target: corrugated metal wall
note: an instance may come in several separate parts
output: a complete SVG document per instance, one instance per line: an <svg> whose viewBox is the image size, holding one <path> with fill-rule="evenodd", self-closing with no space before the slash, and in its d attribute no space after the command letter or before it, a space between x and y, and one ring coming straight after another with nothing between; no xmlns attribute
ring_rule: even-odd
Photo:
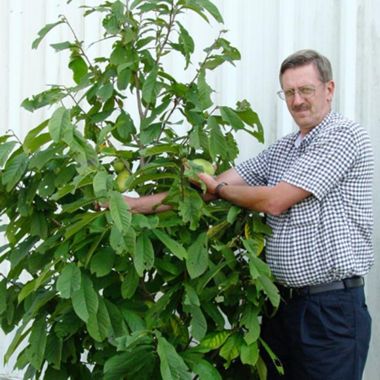
<svg viewBox="0 0 380 380"><path fill-rule="evenodd" d="M211 80L216 90L215 99L218 104L234 105L236 100L247 98L259 114L264 125L267 145L295 128L288 114L284 103L277 99L275 94L278 89L278 68L283 58L294 51L303 48L313 48L328 56L332 60L337 88L334 104L335 109L362 123L370 132L374 146L378 147L380 143L380 114L378 105L380 97L380 2L376 0L316 0L312 1L290 0L215 0L225 19L226 27L229 31L227 38L242 52L242 61L235 67L225 67L213 74ZM60 28L53 32L37 51L31 49L31 44L40 28L47 23L56 21L59 14L66 14L82 40L91 41L100 36L101 22L95 17L91 17L84 24L78 5L100 3L95 0L75 0L68 6L65 0L0 0L0 133L11 129L22 138L30 128L45 118L49 110L31 114L19 108L23 99L46 88L50 83L70 84L70 74L66 68L65 54L55 54L48 44L69 39L68 29ZM368 277L366 289L373 318L373 335L365 379L370 380L378 379L380 348L380 318L376 312L380 307L380 271L376 265ZM198 45L202 48L218 34L219 26L213 24L211 29L195 17L189 16L184 21L193 34ZM241 151L240 160L250 157L264 148L255 142L249 142L242 134L239 138ZM376 150L376 166L375 195L380 192L380 150ZM183 66L174 60L166 62L171 66L174 73L181 75ZM377 232L380 224L380 204L374 203ZM0 337L0 355L5 352L9 339ZM375 246L377 252L380 247L380 231L375 233ZM91 47L91 54L97 55L102 53L99 47ZM4 368L0 366L0 372L11 372L11 367Z"/></svg>

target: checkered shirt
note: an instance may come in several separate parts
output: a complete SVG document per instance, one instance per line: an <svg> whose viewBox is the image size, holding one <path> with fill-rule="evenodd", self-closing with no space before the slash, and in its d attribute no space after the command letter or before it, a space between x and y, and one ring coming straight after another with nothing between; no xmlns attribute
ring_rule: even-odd
<svg viewBox="0 0 380 380"><path fill-rule="evenodd" d="M290 134L281 139L254 158L247 160L236 167L237 172L251 186L273 186L282 181L309 191L312 195L288 209L279 216L267 215L267 222L272 229L272 235L268 238L266 248L266 259L277 281L287 286L296 287L325 283L357 275L365 275L374 262L372 240L373 221L372 202L372 186L374 170L374 158L368 134L357 124L332 111L319 125L315 127L297 144L299 132Z"/></svg>

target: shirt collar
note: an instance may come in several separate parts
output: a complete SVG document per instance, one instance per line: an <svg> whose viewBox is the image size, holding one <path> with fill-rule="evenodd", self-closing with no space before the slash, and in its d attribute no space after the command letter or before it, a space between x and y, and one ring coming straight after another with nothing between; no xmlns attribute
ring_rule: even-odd
<svg viewBox="0 0 380 380"><path fill-rule="evenodd" d="M299 131L296 133L296 137L294 141L295 148L299 148L302 144L304 145L311 141L319 132L321 130L327 125L331 122L334 113L331 110L318 125L313 128L304 136L303 137Z"/></svg>

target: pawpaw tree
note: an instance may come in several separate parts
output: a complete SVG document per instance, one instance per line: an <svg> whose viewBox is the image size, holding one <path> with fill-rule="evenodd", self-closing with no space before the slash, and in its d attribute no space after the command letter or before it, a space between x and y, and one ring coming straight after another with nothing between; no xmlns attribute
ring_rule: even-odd
<svg viewBox="0 0 380 380"><path fill-rule="evenodd" d="M1 248L1 259L9 268L0 281L0 320L3 331L15 335L5 355L5 362L17 353L16 367L24 372L25 379L235 379L244 375L265 379L265 366L261 358L263 350L271 351L260 337L260 319L267 305L278 306L279 296L268 267L261 257L269 229L260 214L241 209L219 199L206 203L189 180L201 169L190 160L205 160L217 166L217 174L231 167L239 152L234 133L241 131L262 143L263 129L259 119L247 100L237 101L235 106L215 105L206 74L224 64L231 64L240 59L239 51L227 40L223 30L204 51L203 58L195 67L191 60L196 44L183 22L187 14L194 12L205 21L223 23L222 15L210 0L136 0L132 2L108 1L84 9L84 18L99 12L102 16L103 40L113 43L108 55L90 59L86 51L89 42L80 41L74 31L72 40L51 44L57 52L67 51L70 57L67 64L74 80L68 85L55 85L23 101L22 106L32 112L49 106L52 116L30 130L22 142L10 131L0 137L0 208L3 222L2 229L6 242ZM148 215L131 213L123 197L123 191L140 196L164 191L169 193L163 202L171 206L169 211ZM170 54L181 57L185 72L191 68L195 74L188 82L177 80L165 67L165 57ZM35 49L53 28L72 27L64 15L57 21L42 28L32 45ZM98 208L97 204L108 204L108 208Z"/></svg>

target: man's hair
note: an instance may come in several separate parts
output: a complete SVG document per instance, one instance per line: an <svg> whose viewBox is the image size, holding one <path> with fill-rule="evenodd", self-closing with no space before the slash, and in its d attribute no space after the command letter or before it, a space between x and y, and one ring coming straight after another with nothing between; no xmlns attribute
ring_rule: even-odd
<svg viewBox="0 0 380 380"><path fill-rule="evenodd" d="M279 78L281 83L282 76L287 69L290 69L303 66L311 63L315 66L319 73L319 79L324 83L332 80L332 69L330 61L324 56L313 50L305 49L306 50L301 50L294 53L285 59L281 65Z"/></svg>

